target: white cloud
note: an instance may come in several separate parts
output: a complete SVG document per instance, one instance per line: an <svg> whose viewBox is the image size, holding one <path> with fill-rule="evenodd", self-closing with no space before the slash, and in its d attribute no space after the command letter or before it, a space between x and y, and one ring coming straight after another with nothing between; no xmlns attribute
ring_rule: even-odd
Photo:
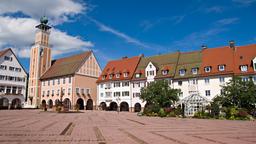
<svg viewBox="0 0 256 144"><path fill-rule="evenodd" d="M256 0L232 0L233 2L244 5L250 5L256 2Z"/></svg>
<svg viewBox="0 0 256 144"><path fill-rule="evenodd" d="M18 56L23 57L29 57L29 54L31 45L34 41L35 34L36 30L35 27L39 22L33 19L29 18L20 18L4 17L0 16L0 48L2 48L6 46L10 46L14 48L17 52ZM92 47L93 45L92 43L88 41L84 41L77 37L71 36L66 33L59 30L53 28L51 31L50 40L50 42L53 46L52 51L53 49L53 56L60 54L66 53L75 50L84 50L84 49Z"/></svg>
<svg viewBox="0 0 256 144"><path fill-rule="evenodd" d="M88 17L88 19L95 23L99 28L102 31L111 33L125 40L126 42L134 44L143 48L151 48L150 46L145 43L142 42L136 39L129 36L124 33L120 32L119 31L112 28L92 18Z"/></svg>
<svg viewBox="0 0 256 144"><path fill-rule="evenodd" d="M29 58L31 45L34 41L36 29L35 26L39 24L39 18L45 14L50 20L50 24L57 25L70 20L70 18L75 16L78 14L84 13L87 9L86 3L79 3L72 0L2 0L0 4L0 50L7 47L12 47L18 56ZM85 41L81 39L77 36L72 36L55 28L51 28L50 43L53 47L52 48L53 56L54 56L76 50L85 50L94 46L90 41ZM26 19L18 14L19 13L26 15Z"/></svg>
<svg viewBox="0 0 256 144"><path fill-rule="evenodd" d="M86 5L84 2L83 4L74 2L73 0L1 0L0 7L0 14L11 14L19 12L22 12L23 14L28 16L34 19L38 19L44 14L51 19L51 23L56 24L58 24L64 22L68 20L70 16L73 16L77 14L81 13L87 9Z"/></svg>
<svg viewBox="0 0 256 144"><path fill-rule="evenodd" d="M206 12L210 13L211 12L218 13L222 13L224 11L224 7L220 6L212 6L214 7L210 7L206 8Z"/></svg>
<svg viewBox="0 0 256 144"><path fill-rule="evenodd" d="M222 26L226 25L233 24L239 21L239 18L227 18L219 20L216 22L216 25L221 25Z"/></svg>

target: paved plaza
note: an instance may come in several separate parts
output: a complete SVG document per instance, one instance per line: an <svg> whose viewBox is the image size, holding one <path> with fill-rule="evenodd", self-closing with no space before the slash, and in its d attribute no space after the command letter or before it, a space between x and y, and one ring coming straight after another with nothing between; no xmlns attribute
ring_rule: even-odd
<svg viewBox="0 0 256 144"><path fill-rule="evenodd" d="M238 121L216 120L187 119L171 118L143 117L139 117L134 113L122 112L118 115L117 112L95 111L84 111L81 113L65 113L43 112L39 110L0 110L0 143L22 144L25 143L45 143L43 144L57 143L62 144L75 143L88 144L86 143L101 144L118 144L116 143L134 144L199 144L256 144L256 121Z"/></svg>

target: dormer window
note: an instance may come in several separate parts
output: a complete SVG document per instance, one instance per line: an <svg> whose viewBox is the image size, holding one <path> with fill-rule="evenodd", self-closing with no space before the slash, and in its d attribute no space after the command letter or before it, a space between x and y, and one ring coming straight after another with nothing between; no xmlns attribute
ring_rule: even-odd
<svg viewBox="0 0 256 144"><path fill-rule="evenodd" d="M103 75L102 78L102 80L105 80L106 79L106 75Z"/></svg>
<svg viewBox="0 0 256 144"><path fill-rule="evenodd" d="M181 69L180 68L179 73L180 76L184 76L186 71L185 69Z"/></svg>
<svg viewBox="0 0 256 144"><path fill-rule="evenodd" d="M113 75L111 73L109 76L109 79L112 79L113 77Z"/></svg>
<svg viewBox="0 0 256 144"><path fill-rule="evenodd" d="M141 74L139 73L138 72L135 76L136 78L140 78Z"/></svg>
<svg viewBox="0 0 256 144"><path fill-rule="evenodd" d="M125 79L126 78L128 77L128 73L126 71L124 74Z"/></svg>
<svg viewBox="0 0 256 144"><path fill-rule="evenodd" d="M242 65L241 64L240 69L242 72L247 72L248 68L248 66L246 65Z"/></svg>
<svg viewBox="0 0 256 144"><path fill-rule="evenodd" d="M116 78L120 78L120 74L118 73L114 76L116 76Z"/></svg>
<svg viewBox="0 0 256 144"><path fill-rule="evenodd" d="M254 71L256 71L256 57L252 60L253 64Z"/></svg>
<svg viewBox="0 0 256 144"><path fill-rule="evenodd" d="M191 69L192 73L193 74L197 74L198 72L198 68L193 68Z"/></svg>
<svg viewBox="0 0 256 144"><path fill-rule="evenodd" d="M162 73L162 75L167 75L168 74L168 70L163 70Z"/></svg>
<svg viewBox="0 0 256 144"><path fill-rule="evenodd" d="M210 72L211 71L211 67L209 66L208 66L204 68L205 72Z"/></svg>
<svg viewBox="0 0 256 144"><path fill-rule="evenodd" d="M219 71L224 71L225 69L225 65L219 65L218 68Z"/></svg>

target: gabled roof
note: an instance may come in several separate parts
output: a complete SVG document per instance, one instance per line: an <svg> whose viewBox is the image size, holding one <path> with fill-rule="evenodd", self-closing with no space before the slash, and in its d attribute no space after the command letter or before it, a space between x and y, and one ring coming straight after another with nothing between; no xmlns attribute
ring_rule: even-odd
<svg viewBox="0 0 256 144"><path fill-rule="evenodd" d="M6 48L8 49L5 49L1 51L0 52L0 57L4 56L9 50L14 56L23 70L26 74L27 76L27 73L25 69L22 64L21 64L19 60L11 48Z"/></svg>
<svg viewBox="0 0 256 144"><path fill-rule="evenodd" d="M178 62L175 74L175 79L183 78L194 77L198 76L200 73L200 71L199 70L197 74L192 74L192 68L197 68L199 69L202 62L202 55L201 51L196 51L192 52L180 53ZM184 76L180 76L179 71L181 70L184 69L186 71Z"/></svg>
<svg viewBox="0 0 256 144"><path fill-rule="evenodd" d="M252 60L256 57L256 44L250 44L252 45L242 46L237 46L235 49L234 56L234 60L235 64L234 67L234 71L235 75L253 74L256 74L256 70L255 72L253 68L253 64ZM242 65L247 65L248 67L248 71L246 72L241 72L240 67Z"/></svg>
<svg viewBox="0 0 256 144"><path fill-rule="evenodd" d="M202 49L202 64L200 68L201 75L204 76L215 75L232 74L233 72L234 67L233 54L233 48L228 47L230 46L224 46L226 47L212 48ZM219 65L223 65L225 66L225 70L223 71L219 71ZM211 67L211 71L209 72L205 72L204 68L206 67L209 66Z"/></svg>
<svg viewBox="0 0 256 144"><path fill-rule="evenodd" d="M157 73L155 78L169 77L173 77L175 72L176 65L178 60L179 53L177 52L175 53L171 53L167 54L159 55L148 57L142 57L140 62L136 70L136 73L140 73L141 75L141 77L140 78L136 78L134 75L133 78L134 80L139 79L144 79L145 77L145 69L150 61L157 69ZM162 70L168 70L168 74L164 76L162 74Z"/></svg>
<svg viewBox="0 0 256 144"><path fill-rule="evenodd" d="M132 77L140 60L140 58L139 56L135 56L137 57L125 58L108 62L97 81L97 83L102 82L108 81L123 80L130 80ZM115 75L115 74L119 73L120 74L120 78L116 78ZM128 73L128 77L124 77L124 73ZM112 79L109 79L109 77L112 73ZM104 79L101 78L104 76L106 76L106 78Z"/></svg>
<svg viewBox="0 0 256 144"><path fill-rule="evenodd" d="M0 52L0 57L1 57L7 52L12 49L10 48L2 50Z"/></svg>
<svg viewBox="0 0 256 144"><path fill-rule="evenodd" d="M53 62L51 67L42 75L41 79L49 79L64 76L68 75L72 75L76 73L77 71L85 61L89 55L90 56L92 53L92 51L87 51L81 54L75 55L69 57L58 59L54 61Z"/></svg>

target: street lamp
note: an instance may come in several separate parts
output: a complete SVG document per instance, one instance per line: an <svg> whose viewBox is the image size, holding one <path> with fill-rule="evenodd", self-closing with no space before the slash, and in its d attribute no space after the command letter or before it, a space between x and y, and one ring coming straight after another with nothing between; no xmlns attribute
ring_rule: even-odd
<svg viewBox="0 0 256 144"><path fill-rule="evenodd" d="M118 106L117 111L119 115L120 108L120 104L119 104L121 99L119 94L116 99L116 100L118 104Z"/></svg>

